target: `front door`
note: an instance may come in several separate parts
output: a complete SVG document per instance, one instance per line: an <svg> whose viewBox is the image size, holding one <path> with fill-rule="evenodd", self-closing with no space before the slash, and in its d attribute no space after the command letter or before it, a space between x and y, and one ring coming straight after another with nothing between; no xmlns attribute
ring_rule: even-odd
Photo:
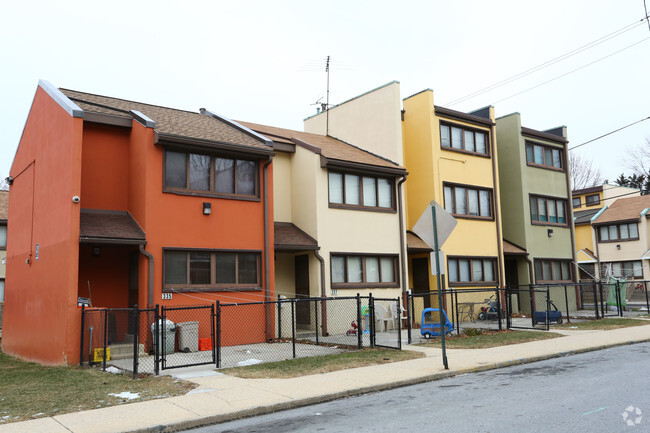
<svg viewBox="0 0 650 433"><path fill-rule="evenodd" d="M429 278L428 258L424 257L425 258L416 258L412 260L413 274L413 293L417 294L420 293L430 293ZM430 298L431 297L427 296L423 298L425 308L431 307Z"/></svg>
<svg viewBox="0 0 650 433"><path fill-rule="evenodd" d="M309 275L309 255L299 255L294 258L295 272L295 292L296 298L310 298ZM296 323L302 325L309 325L310 323L311 302L296 302Z"/></svg>

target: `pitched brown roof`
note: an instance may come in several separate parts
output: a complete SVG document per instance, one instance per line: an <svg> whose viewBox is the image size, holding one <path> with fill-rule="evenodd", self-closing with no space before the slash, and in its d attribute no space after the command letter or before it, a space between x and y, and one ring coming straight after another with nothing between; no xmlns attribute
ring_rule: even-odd
<svg viewBox="0 0 650 433"><path fill-rule="evenodd" d="M261 134L274 141L291 142L317 153L330 160L336 161L349 162L365 165L369 167L376 167L405 172L404 168L400 166L396 163L350 144L329 136L292 130L257 124L239 121L237 122Z"/></svg>
<svg viewBox="0 0 650 433"><path fill-rule="evenodd" d="M639 197L621 198L617 199L610 207L606 208L604 212L591 224L595 225L600 225L613 222L639 220L641 213L644 209L650 208L650 195L637 196Z"/></svg>
<svg viewBox="0 0 650 433"><path fill-rule="evenodd" d="M129 244L142 244L146 243L145 235L143 231L137 223L128 212L87 209L82 209L80 216L80 243L87 243Z"/></svg>
<svg viewBox="0 0 650 433"><path fill-rule="evenodd" d="M424 241L411 231L407 231L407 247L408 253L415 253L430 252L434 250L428 246Z"/></svg>
<svg viewBox="0 0 650 433"><path fill-rule="evenodd" d="M8 205L9 191L0 190L0 220L4 220L4 221L8 220Z"/></svg>
<svg viewBox="0 0 650 433"><path fill-rule="evenodd" d="M574 211L574 225L582 225L591 224L591 218L598 213L602 209L589 209L591 210Z"/></svg>
<svg viewBox="0 0 650 433"><path fill-rule="evenodd" d="M288 222L274 222L274 242L275 250L286 251L309 250L315 250L319 249L317 241L292 223Z"/></svg>
<svg viewBox="0 0 650 433"><path fill-rule="evenodd" d="M120 99L86 93L65 89L60 89L62 93L73 101L86 112L98 113L128 118L132 118L129 111L134 110L141 112L155 122L158 133L177 137L201 140L217 143L226 143L270 152L271 148L260 140L218 119L208 115Z"/></svg>
<svg viewBox="0 0 650 433"><path fill-rule="evenodd" d="M522 248L504 239L503 240L503 253L505 254L516 255L526 255L528 254L525 249Z"/></svg>

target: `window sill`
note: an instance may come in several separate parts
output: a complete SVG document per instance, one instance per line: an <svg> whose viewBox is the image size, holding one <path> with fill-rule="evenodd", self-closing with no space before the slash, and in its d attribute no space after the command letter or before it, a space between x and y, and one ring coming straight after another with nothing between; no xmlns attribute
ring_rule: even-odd
<svg viewBox="0 0 650 433"><path fill-rule="evenodd" d="M605 241L599 240L598 243L606 244L617 243L628 242L632 242L640 240L641 239L637 237L637 238L622 239L614 240L607 240Z"/></svg>
<svg viewBox="0 0 650 433"><path fill-rule="evenodd" d="M214 198L235 200L246 201L253 201L257 202L261 201L260 197L258 196L241 195L220 193L213 193L205 191L199 191L181 190L169 188L163 188L163 193L175 194L176 195L199 197L208 198Z"/></svg>
<svg viewBox="0 0 650 433"><path fill-rule="evenodd" d="M441 150L453 152L458 153L485 158L490 159L491 157L489 153L482 153L470 151L467 150L444 146L441 145Z"/></svg>
<svg viewBox="0 0 650 433"><path fill-rule="evenodd" d="M558 172L564 173L566 169L562 168L558 168L550 166L542 165L531 163L527 163L527 167L537 168Z"/></svg>
<svg viewBox="0 0 650 433"><path fill-rule="evenodd" d="M177 293L200 292L232 292L255 291L262 291L262 288L259 286L243 286L235 287L231 286L229 287L225 286L217 287L200 287L183 287L163 288L162 291L164 293Z"/></svg>
<svg viewBox="0 0 650 433"><path fill-rule="evenodd" d="M531 224L535 226L543 226L558 227L562 227L567 228L570 226L566 223L560 223L544 222L532 221Z"/></svg>
<svg viewBox="0 0 650 433"><path fill-rule="evenodd" d="M492 217L489 217L473 216L462 214L451 214L454 218L461 219L473 220L478 221L485 221L492 222L496 220Z"/></svg>
<svg viewBox="0 0 650 433"><path fill-rule="evenodd" d="M335 209L339 209L350 210L371 212L386 213L398 213L394 208L388 208L372 207L352 205L340 204L329 202L329 208Z"/></svg>
<svg viewBox="0 0 650 433"><path fill-rule="evenodd" d="M401 286L397 283L332 283L331 286L332 289L353 289L370 288L374 289L375 288L379 289L390 288L398 288Z"/></svg>

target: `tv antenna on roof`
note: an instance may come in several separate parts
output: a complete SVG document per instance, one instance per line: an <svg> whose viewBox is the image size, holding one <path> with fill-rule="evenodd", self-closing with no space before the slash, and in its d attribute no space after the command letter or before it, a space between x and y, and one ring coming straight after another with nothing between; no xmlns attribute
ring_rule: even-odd
<svg viewBox="0 0 650 433"><path fill-rule="evenodd" d="M327 96L325 105L326 117L326 135L329 135L328 131L329 129L329 93L330 93L329 89L330 65L330 57L328 54L326 61L326 65L325 70L327 74L327 91L326 96Z"/></svg>

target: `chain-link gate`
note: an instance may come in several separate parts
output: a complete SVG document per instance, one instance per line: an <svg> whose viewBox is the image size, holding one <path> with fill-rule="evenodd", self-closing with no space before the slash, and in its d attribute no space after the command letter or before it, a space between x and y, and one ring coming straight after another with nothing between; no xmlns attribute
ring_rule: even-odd
<svg viewBox="0 0 650 433"><path fill-rule="evenodd" d="M214 304L209 305L178 307L168 307L162 306L160 310L160 320L152 325L152 332L155 336L154 340L158 343L154 348L155 354L159 357L162 370L167 369L212 364L216 364L215 341L215 311Z"/></svg>

